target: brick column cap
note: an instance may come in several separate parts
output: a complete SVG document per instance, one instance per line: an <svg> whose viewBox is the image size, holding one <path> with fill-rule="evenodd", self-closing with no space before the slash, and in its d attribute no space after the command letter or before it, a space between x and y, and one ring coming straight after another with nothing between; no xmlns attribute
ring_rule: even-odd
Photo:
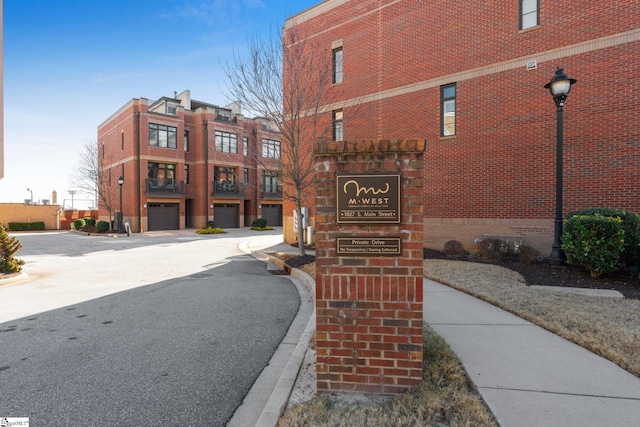
<svg viewBox="0 0 640 427"><path fill-rule="evenodd" d="M367 153L372 154L395 153L423 153L426 147L426 139L383 139L381 140L340 141L331 141L315 142L314 147L314 156L346 154L358 154Z"/></svg>

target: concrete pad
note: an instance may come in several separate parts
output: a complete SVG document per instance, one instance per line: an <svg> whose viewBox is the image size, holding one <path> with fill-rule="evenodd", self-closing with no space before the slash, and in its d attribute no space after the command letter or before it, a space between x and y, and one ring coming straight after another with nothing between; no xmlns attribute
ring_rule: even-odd
<svg viewBox="0 0 640 427"><path fill-rule="evenodd" d="M530 427L567 426L593 427L612 426L624 427L637 425L640 418L640 400L616 399L597 396L583 396L504 389L480 389L481 394L489 404L491 410L501 426L526 426ZM500 401L499 405L493 404ZM615 417L610 416L614 413Z"/></svg>
<svg viewBox="0 0 640 427"><path fill-rule="evenodd" d="M492 325L531 325L531 323L503 310L485 310L487 303L467 294L424 278L425 282L424 297L424 320L431 324L475 325L481 324Z"/></svg>
<svg viewBox="0 0 640 427"><path fill-rule="evenodd" d="M547 286L533 285L528 287L532 289L539 289L557 292L568 293L587 296L603 297L620 298L624 298L624 295L619 292L615 290L600 289L578 288Z"/></svg>

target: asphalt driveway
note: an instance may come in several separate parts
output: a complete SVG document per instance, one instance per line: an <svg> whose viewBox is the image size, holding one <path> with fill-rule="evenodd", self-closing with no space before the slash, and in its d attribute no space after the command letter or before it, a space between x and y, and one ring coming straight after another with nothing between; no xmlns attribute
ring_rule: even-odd
<svg viewBox="0 0 640 427"><path fill-rule="evenodd" d="M223 426L229 420L281 341L297 311L300 301L296 288L287 278L268 274L265 264L237 250L238 242L252 239L252 246L281 241L278 234L254 236L239 231L231 235L201 237L187 232L142 235L113 239L68 233L18 235L25 248L16 255L26 261L27 278L0 288L0 417L29 417L33 424L69 426L78 425L106 426L117 425L153 426L162 425Z"/></svg>

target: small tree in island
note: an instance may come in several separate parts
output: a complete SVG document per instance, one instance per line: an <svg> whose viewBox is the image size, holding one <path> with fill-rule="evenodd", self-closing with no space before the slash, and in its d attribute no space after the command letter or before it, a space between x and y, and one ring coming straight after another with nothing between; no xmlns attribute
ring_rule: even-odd
<svg viewBox="0 0 640 427"><path fill-rule="evenodd" d="M24 261L13 256L16 252L22 248L22 244L17 238L9 236L4 227L0 224L0 273L5 274L10 274L20 272L22 269L22 265L24 265Z"/></svg>

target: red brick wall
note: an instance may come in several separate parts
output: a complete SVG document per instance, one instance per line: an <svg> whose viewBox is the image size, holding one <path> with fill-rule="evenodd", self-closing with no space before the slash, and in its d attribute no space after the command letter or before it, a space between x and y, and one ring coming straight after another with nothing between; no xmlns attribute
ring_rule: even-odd
<svg viewBox="0 0 640 427"><path fill-rule="evenodd" d="M319 143L315 145L316 167L316 232L317 384L319 393L352 392L399 393L417 384L422 380L422 349L423 345L422 242L422 179L424 140L407 141L361 141L353 143ZM336 224L336 174L344 173L355 174L380 173L401 173L401 224L368 225ZM337 255L336 238L345 235L351 237L369 237L402 236L402 255L395 257L346 257Z"/></svg>
<svg viewBox="0 0 640 427"><path fill-rule="evenodd" d="M577 1L568 10L564 1L541 1L539 27L518 31L518 2L457 2L406 0L405 1L349 1L334 8L330 0L288 20L286 29L300 31L323 47L317 54L331 56L331 43L340 39L343 47L344 82L334 87L332 110L345 105L344 135L346 139L426 138L424 181L424 218L441 219L467 219L477 226L489 221L485 233L505 232L498 223L505 219L505 227L514 232L529 229L527 237L550 247L555 203L556 107L544 85L553 77L557 66L563 67L570 76L578 80L566 103L564 136L564 213L588 207L607 206L640 211L637 183L640 179L640 125L640 86L637 65L640 54L640 3L635 0ZM457 83L456 137L440 137L440 85ZM536 70L527 71L525 67L529 60L538 61ZM465 235L465 245L472 245L474 235ZM330 112L321 118L330 122Z"/></svg>

